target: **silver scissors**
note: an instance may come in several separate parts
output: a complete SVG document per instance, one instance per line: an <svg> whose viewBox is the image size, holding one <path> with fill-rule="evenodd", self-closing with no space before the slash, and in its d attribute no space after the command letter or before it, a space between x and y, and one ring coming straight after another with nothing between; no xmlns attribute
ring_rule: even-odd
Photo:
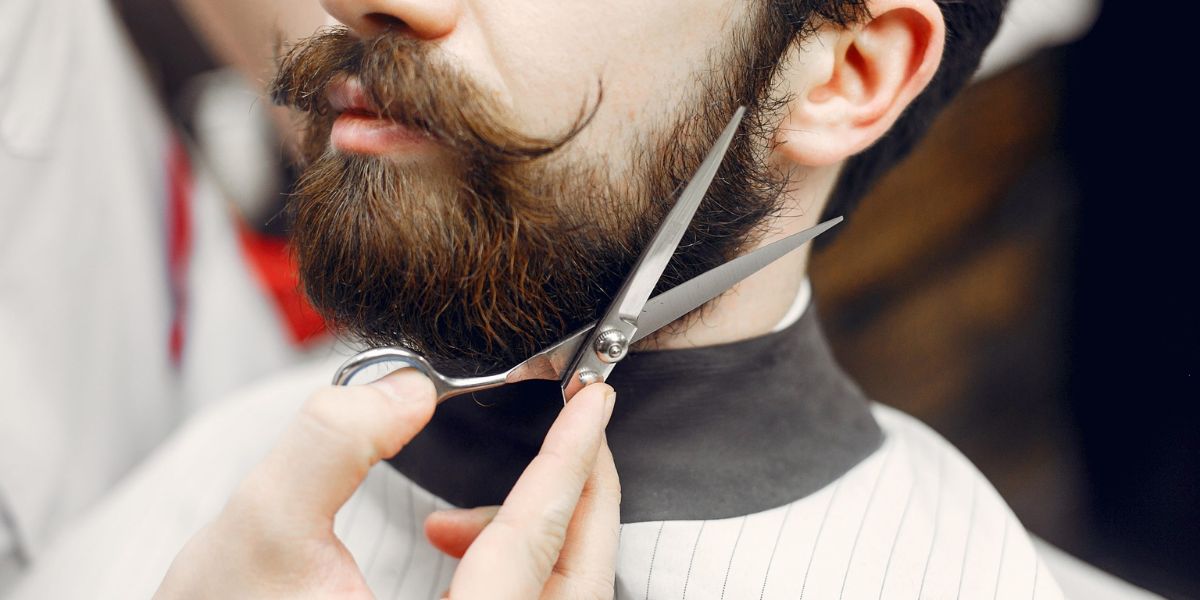
<svg viewBox="0 0 1200 600"><path fill-rule="evenodd" d="M528 380L560 380L565 403L586 385L606 380L612 370L626 355L630 346L708 302L742 280L841 222L841 216L755 250L712 269L655 297L650 297L717 171L745 114L745 107L739 109L726 127L644 251L601 319L580 329L529 358L503 372L485 376L461 378L440 374L422 355L402 347L385 347L370 349L353 356L338 369L333 380L334 385L347 385L364 369L384 363L399 363L416 369L433 381L439 403L452 397Z"/></svg>

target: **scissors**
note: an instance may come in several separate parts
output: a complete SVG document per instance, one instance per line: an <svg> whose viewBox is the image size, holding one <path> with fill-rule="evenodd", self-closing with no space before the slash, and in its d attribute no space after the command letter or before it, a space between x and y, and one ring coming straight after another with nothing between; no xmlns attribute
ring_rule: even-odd
<svg viewBox="0 0 1200 600"><path fill-rule="evenodd" d="M399 346L369 349L352 357L339 368L333 380L334 385L347 385L363 370L379 364L396 362L417 369L434 383L438 404L452 397L528 380L560 380L565 403L586 385L605 380L633 344L708 302L742 280L841 222L841 216L755 250L712 269L655 297L650 297L717 171L745 114L743 107L738 109L657 231L600 320L581 328L559 341L503 372L479 377L451 377L441 374L420 354Z"/></svg>

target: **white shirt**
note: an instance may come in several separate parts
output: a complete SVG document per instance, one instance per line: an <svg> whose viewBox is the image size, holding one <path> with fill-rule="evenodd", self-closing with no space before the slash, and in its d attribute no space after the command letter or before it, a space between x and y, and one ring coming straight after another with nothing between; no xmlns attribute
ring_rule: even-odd
<svg viewBox="0 0 1200 600"><path fill-rule="evenodd" d="M225 203L200 165L191 164L192 178L177 177L191 229L185 288L183 352L176 364L169 349L171 322L180 305L173 299L167 259L170 193L167 168L175 138L106 0L3 0L0 4L0 381L4 381L0 399L0 589L51 540L63 523L94 502L204 400L217 399L265 371L285 365L295 357L276 314L245 267Z"/></svg>

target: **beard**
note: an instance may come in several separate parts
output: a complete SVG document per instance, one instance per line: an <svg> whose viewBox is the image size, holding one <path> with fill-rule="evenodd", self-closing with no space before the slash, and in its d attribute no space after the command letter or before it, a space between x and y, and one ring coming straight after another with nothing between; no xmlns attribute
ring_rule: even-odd
<svg viewBox="0 0 1200 600"><path fill-rule="evenodd" d="M297 44L283 56L271 88L275 102L301 110L305 122L304 167L289 204L292 246L306 294L334 329L371 346L401 345L420 353L446 374L475 375L511 366L600 317L682 189L738 106L750 107L742 127L655 291L659 294L736 256L755 240L764 222L779 212L784 183L763 161L773 131L768 125L786 100L769 98L770 79L785 48L765 47L749 41L763 37L751 18L703 72L721 74L701 83L674 117L651 131L639 132L635 145L611 153L631 157L627 169L616 174L603 157L570 157L565 150L602 103L602 93L595 94L560 135L544 138L522 134L488 94L429 44L393 32L362 41L343 28L329 29ZM325 90L344 76L356 77L377 114L433 138L446 162L434 170L425 165L336 151L327 141L335 118Z"/></svg>

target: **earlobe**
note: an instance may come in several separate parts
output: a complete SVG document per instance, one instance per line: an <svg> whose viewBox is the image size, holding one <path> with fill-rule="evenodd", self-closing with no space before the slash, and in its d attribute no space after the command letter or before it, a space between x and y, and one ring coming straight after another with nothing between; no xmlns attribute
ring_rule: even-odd
<svg viewBox="0 0 1200 600"><path fill-rule="evenodd" d="M867 21L842 29L828 27L820 29L814 41L802 43L792 64L794 72L785 75L793 96L778 131L776 153L781 160L804 166L826 166L838 163L870 146L886 132L931 80L940 63L946 28L940 10L933 0L878 0L870 3L871 16Z"/></svg>

